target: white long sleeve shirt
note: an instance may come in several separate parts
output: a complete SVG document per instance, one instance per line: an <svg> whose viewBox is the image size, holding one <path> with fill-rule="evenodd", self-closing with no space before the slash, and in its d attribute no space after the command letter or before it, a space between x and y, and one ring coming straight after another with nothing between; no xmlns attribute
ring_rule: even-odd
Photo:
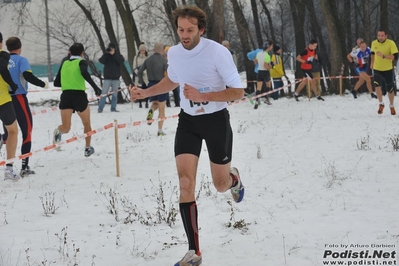
<svg viewBox="0 0 399 266"><path fill-rule="evenodd" d="M242 89L242 83L230 52L220 44L211 40L205 38L201 38L199 44L191 50L185 49L181 43L171 47L168 52L168 68L167 72L170 80L175 83L179 83L182 89L185 84L191 85L202 93L215 92L225 90L227 86L233 88L238 88ZM227 102L216 102L194 103L185 98L181 88L180 95L181 101L180 103L181 107L187 114L194 115L210 114L222 110L228 106Z"/></svg>

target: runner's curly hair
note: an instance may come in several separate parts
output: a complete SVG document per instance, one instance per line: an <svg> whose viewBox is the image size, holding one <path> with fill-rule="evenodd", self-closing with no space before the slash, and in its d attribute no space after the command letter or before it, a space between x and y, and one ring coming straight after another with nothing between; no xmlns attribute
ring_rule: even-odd
<svg viewBox="0 0 399 266"><path fill-rule="evenodd" d="M204 11L196 6L181 6L183 7L179 7L173 11L174 25L175 23L176 28L178 28L178 18L183 17L181 18L186 18L192 22L193 24L197 24L199 29L199 30L204 29L204 35L206 31L206 15ZM197 19L197 23L195 23L190 19L195 18Z"/></svg>

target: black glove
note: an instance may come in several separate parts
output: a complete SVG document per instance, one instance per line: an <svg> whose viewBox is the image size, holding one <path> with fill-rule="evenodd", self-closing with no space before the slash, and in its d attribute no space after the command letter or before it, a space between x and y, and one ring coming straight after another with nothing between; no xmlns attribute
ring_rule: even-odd
<svg viewBox="0 0 399 266"><path fill-rule="evenodd" d="M95 88L95 94L96 96L100 96L102 94L102 90L98 88Z"/></svg>
<svg viewBox="0 0 399 266"><path fill-rule="evenodd" d="M15 94L16 90L17 92L18 87L19 86L14 83L13 82L10 86L11 90L10 89L10 94Z"/></svg>
<svg viewBox="0 0 399 266"><path fill-rule="evenodd" d="M274 62L272 60L270 63L271 68L274 68L275 66Z"/></svg>

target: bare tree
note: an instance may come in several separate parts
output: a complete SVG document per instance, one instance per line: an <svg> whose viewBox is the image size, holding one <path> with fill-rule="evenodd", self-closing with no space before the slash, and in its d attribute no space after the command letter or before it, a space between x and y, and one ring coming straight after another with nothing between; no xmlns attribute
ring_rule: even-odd
<svg viewBox="0 0 399 266"><path fill-rule="evenodd" d="M173 30L175 42L177 43L179 41L179 37L177 33L177 29L174 23L172 12L177 8L177 5L175 0L163 0L163 2L164 8L170 24Z"/></svg>
<svg viewBox="0 0 399 266"><path fill-rule="evenodd" d="M370 36L370 31L371 27L370 20L371 15L370 12L370 0L363 0L363 10L364 14L363 16L364 22L363 22L365 34L364 39L366 42L366 43L370 44L371 43Z"/></svg>
<svg viewBox="0 0 399 266"><path fill-rule="evenodd" d="M388 4L388 0L380 0L380 26L388 32L389 32L389 17Z"/></svg>
<svg viewBox="0 0 399 266"><path fill-rule="evenodd" d="M242 52L245 54L249 51L252 49L250 49L249 40L249 29L247 21L237 0L230 0L232 4L234 12L234 16L240 39ZM253 62L252 62L248 60L244 60L246 75L248 81L254 80L256 77L255 73L253 71Z"/></svg>
<svg viewBox="0 0 399 266"><path fill-rule="evenodd" d="M305 0L289 0L293 19L294 28L295 40L296 54L300 54L306 45L304 31L305 12L306 10ZM295 77L298 78L302 78L302 73L300 73L300 64L299 62L295 60L296 64L296 68Z"/></svg>
<svg viewBox="0 0 399 266"><path fill-rule="evenodd" d="M331 46L331 50L335 52L331 54L331 75L339 75L341 70L341 66L346 60L346 56L344 47L345 43L345 36L344 31L342 27L341 21L339 20L338 11L336 0L321 0L321 5L324 16L328 30L329 37ZM338 87L336 86L334 87L330 87L330 93L338 93Z"/></svg>
<svg viewBox="0 0 399 266"><path fill-rule="evenodd" d="M212 23L212 31L210 36L208 33L208 37L213 40L219 43L220 43L225 39L224 26L225 21L224 18L224 5L223 0L213 0L212 7L212 15L211 19Z"/></svg>
<svg viewBox="0 0 399 266"><path fill-rule="evenodd" d="M329 68L330 64L330 57L328 56L327 47L325 41L323 37L322 30L320 24L316 15L310 15L309 17L310 25L310 29L312 34L312 38L316 38L318 41L318 49L320 52L321 60L323 63L323 69L324 67L326 73L328 73L332 70ZM305 1L306 7L308 11L309 14L317 14L313 1ZM323 92L327 91L326 90L324 86L324 83L321 83Z"/></svg>
<svg viewBox="0 0 399 266"><path fill-rule="evenodd" d="M259 18L258 13L258 9L257 5L256 0L251 0L252 13L253 17L254 24L256 36L256 39L257 47L262 47L263 43Z"/></svg>
<svg viewBox="0 0 399 266"><path fill-rule="evenodd" d="M273 23L272 17L268 8L264 0L260 0L260 2L263 8L263 12L264 10L265 12L269 26L270 33L271 35L271 39L274 41L276 41L275 32L274 28Z"/></svg>

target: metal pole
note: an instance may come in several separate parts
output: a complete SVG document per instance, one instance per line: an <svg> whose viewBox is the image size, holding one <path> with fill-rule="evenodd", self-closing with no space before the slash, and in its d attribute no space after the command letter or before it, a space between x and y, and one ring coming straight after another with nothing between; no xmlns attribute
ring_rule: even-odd
<svg viewBox="0 0 399 266"><path fill-rule="evenodd" d="M53 82L53 75L51 65L51 55L50 44L49 25L48 3L47 1L49 0L44 0L45 4L45 10L46 28L46 32L47 50L47 60L48 78L49 82Z"/></svg>

